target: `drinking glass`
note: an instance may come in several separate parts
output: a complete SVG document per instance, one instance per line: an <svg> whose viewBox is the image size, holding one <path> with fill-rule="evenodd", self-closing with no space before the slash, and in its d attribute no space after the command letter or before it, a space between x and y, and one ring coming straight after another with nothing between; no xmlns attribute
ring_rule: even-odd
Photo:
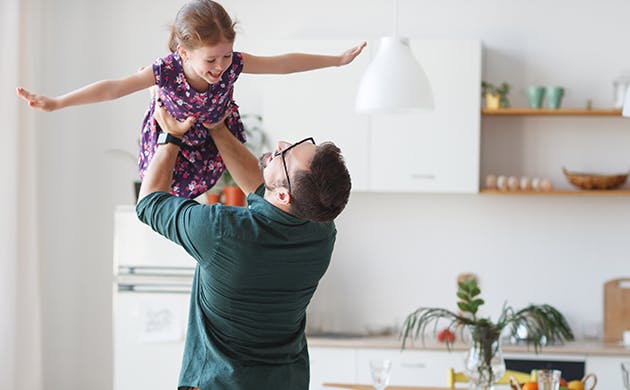
<svg viewBox="0 0 630 390"><path fill-rule="evenodd" d="M377 390L383 390L389 385L390 377L390 371L392 363L391 360L383 359L385 360L370 360L370 368L372 379L373 386Z"/></svg>
<svg viewBox="0 0 630 390"><path fill-rule="evenodd" d="M558 390L561 377L561 371L555 370L546 369L544 370L537 370L538 390Z"/></svg>
<svg viewBox="0 0 630 390"><path fill-rule="evenodd" d="M630 362L625 362L621 363L622 374L622 378L624 387L626 390L630 390Z"/></svg>

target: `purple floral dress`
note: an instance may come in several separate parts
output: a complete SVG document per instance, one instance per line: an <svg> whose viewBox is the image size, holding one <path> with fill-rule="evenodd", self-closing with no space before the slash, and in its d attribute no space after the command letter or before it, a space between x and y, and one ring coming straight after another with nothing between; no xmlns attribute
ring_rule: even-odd
<svg viewBox="0 0 630 390"><path fill-rule="evenodd" d="M243 68L242 54L234 51L232 63L216 84L210 84L206 92L198 93L187 83L179 54L175 52L166 57L157 59L153 66L156 84L160 89L160 94L166 110L176 119L182 121L191 115L197 119L194 125L183 137L183 143L176 161L171 186L171 194L183 197L194 198L212 187L221 176L225 168L223 162L213 141L202 123L215 123L223 117L230 106L236 108L227 119L227 127L241 142L245 142L245 133L236 105L233 100L233 86ZM157 97L153 97L143 121L139 161L140 178L142 178L156 150L158 134L162 132L153 115Z"/></svg>

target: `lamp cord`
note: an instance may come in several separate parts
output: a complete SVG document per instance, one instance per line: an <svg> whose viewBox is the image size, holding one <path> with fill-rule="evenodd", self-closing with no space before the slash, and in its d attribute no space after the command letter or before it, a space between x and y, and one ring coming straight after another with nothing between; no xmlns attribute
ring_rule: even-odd
<svg viewBox="0 0 630 390"><path fill-rule="evenodd" d="M398 17L399 7L398 0L394 0L394 35L393 33L394 38L397 38L398 36Z"/></svg>

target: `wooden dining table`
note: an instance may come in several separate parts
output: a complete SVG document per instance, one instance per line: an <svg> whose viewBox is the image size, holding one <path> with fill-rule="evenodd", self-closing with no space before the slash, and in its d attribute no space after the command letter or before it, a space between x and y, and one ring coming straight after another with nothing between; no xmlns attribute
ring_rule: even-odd
<svg viewBox="0 0 630 390"><path fill-rule="evenodd" d="M323 386L332 388L331 390L335 388L340 389L365 390L373 390L375 389L373 385L358 384L338 383L324 383ZM387 386L385 390L452 390L446 387L430 387L408 386Z"/></svg>

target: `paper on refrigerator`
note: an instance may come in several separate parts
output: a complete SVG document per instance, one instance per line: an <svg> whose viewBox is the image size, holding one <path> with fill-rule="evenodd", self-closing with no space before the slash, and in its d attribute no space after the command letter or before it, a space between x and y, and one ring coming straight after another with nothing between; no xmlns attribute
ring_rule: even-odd
<svg viewBox="0 0 630 390"><path fill-rule="evenodd" d="M138 337L138 342L145 343L175 342L183 340L184 334L181 324L182 322L178 309L175 303L168 303L144 302L139 309L141 320L141 330Z"/></svg>

